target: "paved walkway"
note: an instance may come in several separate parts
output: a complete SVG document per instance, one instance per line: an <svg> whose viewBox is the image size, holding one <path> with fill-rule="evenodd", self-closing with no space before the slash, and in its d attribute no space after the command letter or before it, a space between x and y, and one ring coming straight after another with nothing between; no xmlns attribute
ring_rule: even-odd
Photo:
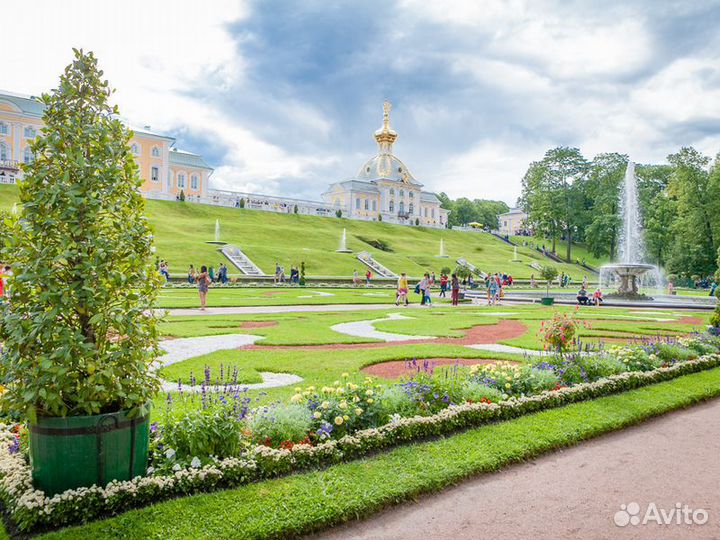
<svg viewBox="0 0 720 540"><path fill-rule="evenodd" d="M499 539L554 538L683 539L720 538L720 398L709 403L666 415L638 426L593 440L572 448L547 455L525 464L510 467L498 473L483 475L437 494L381 513L367 520L332 529L319 537L324 540L337 539L465 539L486 538ZM705 525L659 524L653 523L619 526L615 522L630 519L620 506L637 502L641 521L651 503L668 513L679 503L707 511L709 519Z"/></svg>
<svg viewBox="0 0 720 540"><path fill-rule="evenodd" d="M395 304L329 304L327 305L288 305L266 306L223 307L209 308L202 310L195 308L180 308L165 310L172 316L195 316L218 315L232 315L239 314L243 315L289 313L320 312L372 311L377 310L398 309ZM417 304L411 304L408 308L416 308L425 307Z"/></svg>
<svg viewBox="0 0 720 540"><path fill-rule="evenodd" d="M336 324L330 327L333 331L347 335L364 338L372 339L376 339L387 342L418 340L432 340L437 338L434 336L429 336L402 334L380 331L375 329L374 323L395 320L402 320L413 319L398 313L392 313L382 319L367 320Z"/></svg>

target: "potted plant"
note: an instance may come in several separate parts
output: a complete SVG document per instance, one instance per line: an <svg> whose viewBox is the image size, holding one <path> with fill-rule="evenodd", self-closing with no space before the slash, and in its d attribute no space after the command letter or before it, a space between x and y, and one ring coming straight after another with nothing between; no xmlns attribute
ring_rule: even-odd
<svg viewBox="0 0 720 540"><path fill-rule="evenodd" d="M157 354L157 322L153 310L160 280L152 261L152 237L144 212L144 202L139 189L142 182L129 145L131 134L117 118L117 108L108 104L111 91L93 54L75 50L75 60L66 69L56 90L40 98L45 105L43 134L30 144L35 160L24 168L24 179L18 182L21 214L5 223L10 230L0 248L0 260L12 260L15 274L10 301L0 316L0 340L5 342L0 368L5 387L0 402L5 410L28 421L30 433L30 455L34 485L48 496L81 486L104 485L115 479L126 480L145 473L147 464L149 401L160 385L150 366Z"/></svg>
<svg viewBox="0 0 720 540"><path fill-rule="evenodd" d="M549 290L551 282L558 277L558 270L553 266L548 266L541 267L540 274L541 278L546 281L546 296L541 298L541 304L543 305L550 306L554 304L554 298L550 296Z"/></svg>

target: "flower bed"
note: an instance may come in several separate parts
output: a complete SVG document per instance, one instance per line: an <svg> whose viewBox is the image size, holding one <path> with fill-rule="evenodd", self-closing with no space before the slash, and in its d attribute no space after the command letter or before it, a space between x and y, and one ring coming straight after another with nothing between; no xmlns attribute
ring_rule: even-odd
<svg viewBox="0 0 720 540"><path fill-rule="evenodd" d="M514 397L495 403L484 400L448 406L426 416L396 417L380 427L363 429L312 445L305 441L279 448L258 444L250 446L238 457L215 458L203 465L199 459L193 459L190 465L153 476L135 478L131 481L113 482L106 486L70 490L50 498L32 487L30 467L21 452L0 452L0 495L15 525L24 532L45 528L57 527L102 517L178 495L184 495L231 487L312 467L320 467L360 457L368 453L397 445L480 426L489 422L511 419L529 413L608 395L671 379L720 366L720 353L711 353L698 358L647 371L630 371L614 375L592 382L548 390L532 396ZM8 425L0 433L0 445L15 446L18 435ZM327 414L343 416L328 405ZM363 415L353 411L355 422ZM351 395L359 398L359 387ZM339 425L347 425L344 419Z"/></svg>

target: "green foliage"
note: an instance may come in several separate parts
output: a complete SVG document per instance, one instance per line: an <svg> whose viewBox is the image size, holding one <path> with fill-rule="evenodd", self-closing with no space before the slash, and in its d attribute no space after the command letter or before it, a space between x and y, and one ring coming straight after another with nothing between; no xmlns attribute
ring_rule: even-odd
<svg viewBox="0 0 720 540"><path fill-rule="evenodd" d="M443 266L440 271L442 275L443 274L449 276L450 276L452 270L451 268L447 266Z"/></svg>
<svg viewBox="0 0 720 540"><path fill-rule="evenodd" d="M385 423L389 422L392 416L397 414L403 417L412 417L420 413L420 409L417 403L408 392L398 385L392 385L385 388L379 396L380 408L380 418Z"/></svg>
<svg viewBox="0 0 720 540"><path fill-rule="evenodd" d="M297 443L306 439L312 424L311 414L308 408L302 405L277 403L270 406L258 409L251 417L249 426L254 440L258 443L276 447L287 441Z"/></svg>
<svg viewBox="0 0 720 540"><path fill-rule="evenodd" d="M245 199L243 198L241 198L239 202L239 208L245 208Z"/></svg>
<svg viewBox="0 0 720 540"><path fill-rule="evenodd" d="M493 364L471 366L471 375L477 383L488 385L509 396L519 396L535 394L555 388L559 382L558 376L551 370L535 368L527 365L519 365L507 362L500 362Z"/></svg>
<svg viewBox="0 0 720 540"><path fill-rule="evenodd" d="M650 353L644 349L639 347L621 346L617 346L609 349L608 354L622 363L627 371L646 371L658 368L662 363L660 357L654 353Z"/></svg>
<svg viewBox="0 0 720 540"><path fill-rule="evenodd" d="M375 248L385 252L395 252L392 248L385 240L368 238L363 236L356 236L357 239Z"/></svg>
<svg viewBox="0 0 720 540"><path fill-rule="evenodd" d="M489 402L496 403L503 400L503 393L499 390L469 379L465 381L463 392L465 399L474 403L479 402Z"/></svg>
<svg viewBox="0 0 720 540"><path fill-rule="evenodd" d="M543 359L536 362L535 367L542 369L550 369L558 376L561 383L566 386L596 381L625 371L625 366L617 359L608 355L579 355L576 354L562 357L558 356Z"/></svg>
<svg viewBox="0 0 720 540"><path fill-rule="evenodd" d="M295 204L293 210L294 214L298 214L298 210L299 211L297 204L296 206Z"/></svg>
<svg viewBox="0 0 720 540"><path fill-rule="evenodd" d="M676 343L658 343L653 347L656 355L662 360L666 362L679 361L683 361L698 357L697 352L682 346Z"/></svg>
<svg viewBox="0 0 720 540"><path fill-rule="evenodd" d="M472 274L472 273L469 267L465 265L458 265L456 268L455 273L458 277L461 280L469 278Z"/></svg>
<svg viewBox="0 0 720 540"><path fill-rule="evenodd" d="M499 224L498 215L506 212L510 209L505 202L488 200L476 199L472 201L466 198L460 198L454 201L449 198L446 193L440 193L438 197L441 203L442 208L449 210L448 226L462 226L474 222L480 223L486 228L493 230L498 228Z"/></svg>
<svg viewBox="0 0 720 540"><path fill-rule="evenodd" d="M547 265L541 267L540 276L543 280L547 282L551 282L556 279L559 273L556 267Z"/></svg>
<svg viewBox="0 0 720 540"><path fill-rule="evenodd" d="M186 412L178 418L171 416L164 422L163 431L164 447L174 449L179 459L191 459L195 457L205 459L214 456L223 458L237 455L240 448L240 436L244 423L229 404L214 403L207 407Z"/></svg>
<svg viewBox="0 0 720 540"><path fill-rule="evenodd" d="M342 210L340 209L338 209L335 214L337 218L342 218Z"/></svg>
<svg viewBox="0 0 720 540"><path fill-rule="evenodd" d="M156 321L152 313L160 279L151 260L152 235L143 214L144 200L139 190L142 181L128 144L130 133L117 118L117 108L109 105L110 89L97 65L94 55L75 50L75 61L66 69L55 92L41 97L45 105L43 136L30 143L36 159L24 168L25 176L18 189L22 210L18 220L4 223L11 232L3 237L1 259L14 261L13 299L1 315L0 338L5 346L1 369L8 390L1 396L5 409L31 417L81 415L128 409L134 414L145 411L146 405L159 386L149 366L157 353Z"/></svg>

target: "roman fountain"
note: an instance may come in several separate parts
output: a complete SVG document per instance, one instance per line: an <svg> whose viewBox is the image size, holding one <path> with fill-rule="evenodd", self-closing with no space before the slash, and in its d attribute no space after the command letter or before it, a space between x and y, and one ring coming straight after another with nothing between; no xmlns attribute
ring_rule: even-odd
<svg viewBox="0 0 720 540"><path fill-rule="evenodd" d="M658 267L645 262L645 253L642 222L639 203L635 166L633 162L629 162L626 169L619 200L619 209L621 220L621 230L618 247L618 262L603 265L600 270L600 283L605 284L615 283L617 287L617 296L629 299L650 299L639 292L640 287L652 283L659 286L661 282L661 275Z"/></svg>

